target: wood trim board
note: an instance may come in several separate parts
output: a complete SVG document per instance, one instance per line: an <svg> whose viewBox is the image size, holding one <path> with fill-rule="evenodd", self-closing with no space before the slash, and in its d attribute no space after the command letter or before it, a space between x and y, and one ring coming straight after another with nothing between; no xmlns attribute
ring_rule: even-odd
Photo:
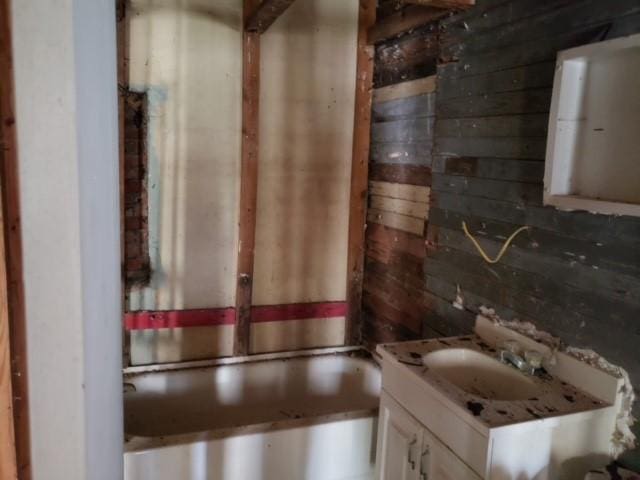
<svg viewBox="0 0 640 480"><path fill-rule="evenodd" d="M7 285L6 255L4 237L5 231L4 216L0 209L0 478L17 478L17 463L15 445L15 438L13 414L13 396L10 347L10 332Z"/></svg>
<svg viewBox="0 0 640 480"><path fill-rule="evenodd" d="M431 191L430 187L396 183L377 181L370 181L369 186L370 194L391 198L399 199L416 202L428 202L429 196Z"/></svg>
<svg viewBox="0 0 640 480"><path fill-rule="evenodd" d="M373 103L379 103L411 97L434 92L436 91L436 76L432 75L423 78L395 84L375 89L373 93Z"/></svg>
<svg viewBox="0 0 640 480"><path fill-rule="evenodd" d="M27 340L22 263L22 248L18 174L19 176L15 114L15 99L12 51L10 0L0 0L0 125L3 148L3 160L0 175L2 186L2 208L4 228L4 255L0 260L5 263L6 271L11 364L11 383L13 402L13 417L15 440L15 451L18 479L31 480L30 438L28 400Z"/></svg>
<svg viewBox="0 0 640 480"><path fill-rule="evenodd" d="M378 210L371 208L368 213L367 220L372 223L376 223L407 232L422 236L424 234L425 224L425 219L400 214L396 213Z"/></svg>
<svg viewBox="0 0 640 480"><path fill-rule="evenodd" d="M127 5L127 0L116 0L117 70L118 92L118 102L119 172L120 198L120 240L121 262L121 303L124 310L126 295L125 245L125 131L125 91L128 87L127 60L127 21L126 17ZM122 334L123 350L123 366L130 366L130 338L126 333L126 329L123 324Z"/></svg>
<svg viewBox="0 0 640 480"><path fill-rule="evenodd" d="M425 220L428 218L429 204L428 202L418 202L380 196L376 195L372 195L370 198L370 209L372 209L404 215Z"/></svg>

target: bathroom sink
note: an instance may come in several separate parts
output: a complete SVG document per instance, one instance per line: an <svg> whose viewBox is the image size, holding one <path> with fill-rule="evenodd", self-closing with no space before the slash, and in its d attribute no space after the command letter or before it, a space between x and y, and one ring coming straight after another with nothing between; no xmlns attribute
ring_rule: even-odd
<svg viewBox="0 0 640 480"><path fill-rule="evenodd" d="M485 399L498 400L526 400L537 396L538 389L536 383L530 378L513 367L504 364L496 359L477 351L464 348L451 348L435 351L424 355L422 363L438 376L468 393Z"/></svg>

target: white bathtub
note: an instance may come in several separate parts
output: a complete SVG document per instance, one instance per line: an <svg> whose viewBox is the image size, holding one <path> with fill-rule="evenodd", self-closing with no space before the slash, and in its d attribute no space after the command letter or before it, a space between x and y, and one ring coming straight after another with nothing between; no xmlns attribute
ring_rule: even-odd
<svg viewBox="0 0 640 480"><path fill-rule="evenodd" d="M134 368L126 370L125 417L125 480L361 480L373 478L380 375L378 367L355 350L341 349L332 353L323 351L289 354L255 356L248 360L225 360L212 364L199 363L168 367Z"/></svg>

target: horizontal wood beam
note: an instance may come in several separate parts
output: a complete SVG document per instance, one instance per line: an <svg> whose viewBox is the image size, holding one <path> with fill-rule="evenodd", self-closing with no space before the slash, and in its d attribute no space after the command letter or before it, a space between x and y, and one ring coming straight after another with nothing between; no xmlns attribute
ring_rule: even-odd
<svg viewBox="0 0 640 480"><path fill-rule="evenodd" d="M400 0L406 4L410 4L426 6L437 8L445 9L458 10L467 9L474 6L476 4L476 0Z"/></svg>
<svg viewBox="0 0 640 480"><path fill-rule="evenodd" d="M294 2L296 0L264 0L249 17L246 23L245 29L250 32L255 32L261 34L265 32Z"/></svg>
<svg viewBox="0 0 640 480"><path fill-rule="evenodd" d="M368 44L374 44L392 38L404 33L435 21L448 14L448 11L440 8L426 8L422 6L415 5L409 6L387 17L372 27L368 32Z"/></svg>

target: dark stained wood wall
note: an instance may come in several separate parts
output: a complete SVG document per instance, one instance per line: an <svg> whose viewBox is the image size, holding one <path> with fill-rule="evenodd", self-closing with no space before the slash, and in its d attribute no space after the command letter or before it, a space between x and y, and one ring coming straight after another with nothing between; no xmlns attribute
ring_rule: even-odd
<svg viewBox="0 0 640 480"><path fill-rule="evenodd" d="M492 307L503 318L530 321L574 346L592 348L628 370L637 389L640 385L640 219L561 211L541 205L547 129L556 54L559 50L640 32L640 2L636 0L477 0L476 7L440 22L436 102L433 152L407 146L407 162L402 167L389 165L383 154L387 145L382 144L372 147L372 179L392 175L404 181L432 185L427 236L407 235L376 225L368 224L364 303L365 315L365 341L370 343L469 332L481 305ZM511 233L522 224L534 228L519 236L498 265L485 264L461 229L463 219L492 257ZM429 67L409 63L399 70L407 78L429 72ZM413 121L398 138L419 138L426 130ZM416 118L428 111L424 98L410 101ZM387 67L376 64L377 85L388 85ZM379 122L388 120L374 109L374 144L379 131ZM426 167L429 179L409 171ZM385 61L384 49L378 51L377 62ZM417 136L405 134L414 127L421 130ZM452 305L461 299L461 309Z"/></svg>
<svg viewBox="0 0 640 480"><path fill-rule="evenodd" d="M441 57L451 63L439 65L429 238L433 240L425 264L427 290L450 304L460 294L466 311L474 315L482 304L494 308L502 317L529 320L574 346L592 348L628 370L635 385L640 388L640 219L561 211L541 205L547 128L556 53L563 49L640 32L640 1L628 0L604 2L597 0L515 0L509 1L479 0L476 8L441 23ZM522 224L534 228L518 238L500 263L491 266L483 261L460 229L464 219L491 255L498 251L506 238Z"/></svg>
<svg viewBox="0 0 640 480"><path fill-rule="evenodd" d="M381 203L411 198L419 209L428 206L431 177L433 138L437 92L428 88L428 83L434 84L437 65L438 51L438 29L436 22L419 27L399 37L376 44L374 81L375 85L371 135L369 210L366 234L366 253L363 291L363 341L369 346L382 342L451 334L457 332L442 314L447 310L446 302L427 291L423 265L426 253L426 221L415 211L409 215L388 213L396 204L389 203L387 211L380 210ZM404 7L397 0L388 0L379 3L377 22L383 22ZM399 95L388 92L395 89L404 90ZM407 205L406 200L400 206Z"/></svg>

